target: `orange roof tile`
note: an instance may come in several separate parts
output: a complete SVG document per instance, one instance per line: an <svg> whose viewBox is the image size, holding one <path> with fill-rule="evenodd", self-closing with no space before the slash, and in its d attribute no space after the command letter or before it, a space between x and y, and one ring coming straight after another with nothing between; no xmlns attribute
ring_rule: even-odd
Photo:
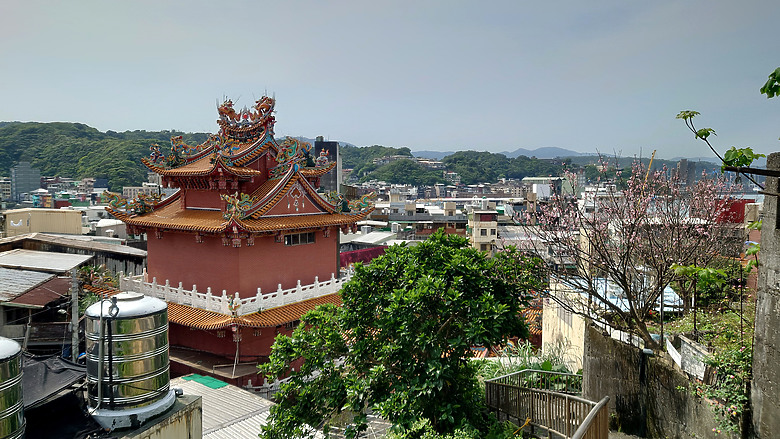
<svg viewBox="0 0 780 439"><path fill-rule="evenodd" d="M251 162L262 155L264 153L272 146L276 147L275 142L272 136L267 136L252 144L250 148L238 151L232 158L235 165L239 166L243 166Z"/></svg>
<svg viewBox="0 0 780 439"><path fill-rule="evenodd" d="M188 306L168 302L168 317L170 322L199 329L217 329L229 326L237 319L231 316Z"/></svg>
<svg viewBox="0 0 780 439"><path fill-rule="evenodd" d="M333 304L340 306L342 303L340 294L336 293L286 305L239 317L236 319L243 321L239 324L243 326L256 327L273 327L298 320L307 312L322 304Z"/></svg>
<svg viewBox="0 0 780 439"><path fill-rule="evenodd" d="M86 290L103 297L107 298L117 294L121 292L118 288L110 287L98 287L90 285L85 285L82 287Z"/></svg>
<svg viewBox="0 0 780 439"><path fill-rule="evenodd" d="M141 159L142 163L148 167L151 170L161 175L180 176L187 176L208 175L214 167L214 164L210 162L214 155L208 154L177 168L168 169L152 162L145 158Z"/></svg>
<svg viewBox="0 0 780 439"><path fill-rule="evenodd" d="M542 309L534 307L528 307L523 310L522 313L525 318L529 331L531 335L542 335Z"/></svg>
<svg viewBox="0 0 780 439"><path fill-rule="evenodd" d="M257 231L296 230L336 225L338 226L352 224L365 218L374 210L370 209L354 215L346 214L321 214L273 217L262 217L258 219L247 219L236 221L250 231Z"/></svg>
<svg viewBox="0 0 780 439"><path fill-rule="evenodd" d="M221 166L230 173L239 176L251 177L252 176L264 175L264 172L254 169L237 166L230 166L223 164L223 160L214 154L208 154L179 167L168 169L151 162L145 158L141 160L149 169L163 176L205 176L210 174L215 171L218 166Z"/></svg>
<svg viewBox="0 0 780 439"><path fill-rule="evenodd" d="M224 232L231 222L223 218L223 212L214 210L181 209L179 203L170 203L148 214L136 216L131 216L123 212L107 208L109 212L126 223L133 226L166 230L173 230L192 231L204 233L219 233ZM330 213L266 217L255 219L235 220L239 225L249 232L270 232L284 230L297 230L317 228L328 226L339 226L352 224L365 218L374 209L371 209L354 214Z"/></svg>
<svg viewBox="0 0 780 439"><path fill-rule="evenodd" d="M129 224L134 226L166 229L171 230L180 230L197 231L207 233L217 233L225 230L227 226L227 222L223 217L221 211L187 209L181 209L180 203L171 203L149 213L137 216L121 217L120 219ZM111 213L116 215L113 210Z"/></svg>
<svg viewBox="0 0 780 439"><path fill-rule="evenodd" d="M319 168L315 167L316 168L301 168L301 174L308 177L316 176L320 176L325 174L332 170L335 166L337 162L331 162L328 166Z"/></svg>

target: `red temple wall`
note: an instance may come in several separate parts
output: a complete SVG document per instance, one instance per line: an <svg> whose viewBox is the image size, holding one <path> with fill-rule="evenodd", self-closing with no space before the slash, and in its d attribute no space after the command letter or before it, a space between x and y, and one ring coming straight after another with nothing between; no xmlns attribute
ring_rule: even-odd
<svg viewBox="0 0 780 439"><path fill-rule="evenodd" d="M151 237L147 243L149 280L155 277L159 284L164 284L167 279L174 288L181 282L184 289L191 289L194 283L200 293L211 287L213 294L220 294L224 289L229 295L237 291L243 299L255 295L259 286L264 294L275 291L280 283L283 289L294 288L299 279L304 286L313 283L316 275L320 281L325 281L338 272L336 231L332 230L328 238L324 238L322 230L316 232L315 243L287 246L282 242L275 242L274 236L270 235L255 238L255 244L249 248L243 239L241 247L223 246L221 237L203 236L203 243L196 243L194 235L187 233L164 232L162 239Z"/></svg>
<svg viewBox="0 0 780 439"><path fill-rule="evenodd" d="M185 326L171 323L169 327L169 342L171 346L182 347L214 354L234 360L236 351L236 344L233 338L233 330L229 327L217 330L207 330L191 329ZM269 328L251 328L243 327L239 329L241 333L241 340L239 344L239 362L259 361L263 363L270 354L276 335L281 334L290 336L293 330L287 330L283 327Z"/></svg>
<svg viewBox="0 0 780 439"><path fill-rule="evenodd" d="M221 209L225 203L220 199L220 193L216 191L196 190L190 189L185 192L185 202L187 207L212 208Z"/></svg>

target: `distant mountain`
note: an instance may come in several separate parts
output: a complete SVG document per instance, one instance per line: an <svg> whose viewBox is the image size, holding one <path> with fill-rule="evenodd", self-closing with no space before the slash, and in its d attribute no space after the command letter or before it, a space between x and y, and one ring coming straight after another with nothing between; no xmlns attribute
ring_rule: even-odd
<svg viewBox="0 0 780 439"><path fill-rule="evenodd" d="M419 158L427 158L431 159L440 160L447 156L454 154L457 151L436 151L422 150L420 151L412 151L412 156Z"/></svg>
<svg viewBox="0 0 780 439"><path fill-rule="evenodd" d="M550 159L560 157L571 157L591 155L594 154L582 153L566 149L554 147L544 147L531 150L520 148L511 152L499 152L509 158L515 158L519 156L535 157L541 159ZM440 160L447 156L454 154L457 151L438 151L423 150L419 151L412 151L413 156L420 158L428 158Z"/></svg>
<svg viewBox="0 0 780 439"><path fill-rule="evenodd" d="M528 150L523 148L518 148L517 150L510 152L501 152L509 158L515 158L522 155L529 157L535 157L541 159L550 159L560 157L572 157L590 155L594 154L581 153L576 151L555 147L543 147L532 150Z"/></svg>

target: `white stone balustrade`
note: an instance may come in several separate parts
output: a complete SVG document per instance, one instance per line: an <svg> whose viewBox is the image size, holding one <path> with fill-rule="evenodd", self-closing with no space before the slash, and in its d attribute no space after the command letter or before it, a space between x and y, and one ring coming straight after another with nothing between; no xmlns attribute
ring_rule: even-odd
<svg viewBox="0 0 780 439"><path fill-rule="evenodd" d="M155 277L148 283L146 273L136 276L125 276L120 273L120 290L125 291L134 291L170 302L228 315L232 314L230 308L232 298L234 304L239 305L235 312L239 316L253 313L331 294L336 293L340 290L343 284L351 278L353 272L349 271L338 280L333 273L328 281L320 282L317 276L313 284L302 286L299 279L296 287L284 290L279 285L276 291L263 294L259 287L255 296L241 299L238 292L232 297L224 290L219 294L212 294L210 287L205 293L197 292L197 286L193 285L192 290L185 290L180 282L177 287L171 286L167 280L160 285Z"/></svg>

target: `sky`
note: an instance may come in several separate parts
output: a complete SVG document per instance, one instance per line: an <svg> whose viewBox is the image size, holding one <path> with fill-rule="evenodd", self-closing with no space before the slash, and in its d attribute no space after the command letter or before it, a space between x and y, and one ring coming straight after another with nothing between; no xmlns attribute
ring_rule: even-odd
<svg viewBox="0 0 780 439"><path fill-rule="evenodd" d="M2 0L0 10L0 121L81 122L103 131L147 130L216 131L216 104L229 96L240 110L265 94L276 96L276 134L341 140L360 146L377 144L423 150L455 151L467 149L496 152L551 147L624 156L649 156L655 149L659 158L712 156L675 115L682 110L698 110L697 126L715 129L714 145L721 153L732 146L751 147L762 154L780 150L780 98L768 99L758 91L780 62L780 40L776 23L780 13L780 1L768 0L738 2L718 0L652 1L625 0L505 1L246 1L70 1Z"/></svg>

